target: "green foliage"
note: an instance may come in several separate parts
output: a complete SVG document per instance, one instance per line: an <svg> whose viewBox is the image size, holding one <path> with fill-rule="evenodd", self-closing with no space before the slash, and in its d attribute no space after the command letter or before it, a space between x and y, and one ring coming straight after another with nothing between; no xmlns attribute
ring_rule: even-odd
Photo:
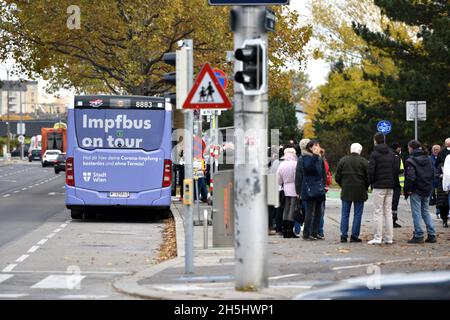
<svg viewBox="0 0 450 320"><path fill-rule="evenodd" d="M276 95L269 100L269 130L274 129L278 129L280 132L280 143L285 143L292 139L297 142L301 139L302 133L297 124L296 111L295 104L292 103L287 96L283 95Z"/></svg>

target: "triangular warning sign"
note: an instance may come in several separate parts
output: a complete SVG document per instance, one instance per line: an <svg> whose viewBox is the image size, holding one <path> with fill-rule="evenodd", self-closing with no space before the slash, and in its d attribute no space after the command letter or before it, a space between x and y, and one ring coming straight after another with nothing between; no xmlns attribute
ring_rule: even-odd
<svg viewBox="0 0 450 320"><path fill-rule="evenodd" d="M183 109L231 109L232 105L220 83L213 71L209 63L206 63L200 72L183 106Z"/></svg>

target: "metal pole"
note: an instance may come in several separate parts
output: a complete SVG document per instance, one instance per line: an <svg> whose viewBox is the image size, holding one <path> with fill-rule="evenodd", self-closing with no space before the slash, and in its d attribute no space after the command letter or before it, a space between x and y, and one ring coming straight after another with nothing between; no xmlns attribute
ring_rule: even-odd
<svg viewBox="0 0 450 320"><path fill-rule="evenodd" d="M203 227L204 229L204 249L208 249L208 211L206 208L204 211Z"/></svg>
<svg viewBox="0 0 450 320"><path fill-rule="evenodd" d="M22 95L22 91L20 91L20 135L24 135L23 131L22 133L23 123L23 106ZM24 142L21 142L21 147L20 160L22 161L24 157ZM25 85L26 87L26 84ZM26 98L26 95L25 96Z"/></svg>
<svg viewBox="0 0 450 320"><path fill-rule="evenodd" d="M10 129L10 124L9 111L9 107L10 89L10 85L9 70L5 70L7 71L7 81L8 85L7 90L7 152L9 155L10 151L10 134L11 136Z"/></svg>
<svg viewBox="0 0 450 320"><path fill-rule="evenodd" d="M415 123L415 139L417 142L418 138L418 101L416 101L415 104L415 121L414 119Z"/></svg>
<svg viewBox="0 0 450 320"><path fill-rule="evenodd" d="M185 220L184 218L185 240L185 273L194 273L193 254L193 205L185 205L184 210ZM191 110L184 110L184 122L186 135L184 139L185 176L185 179L193 179L193 148L192 144L193 140L192 138L193 128L193 114ZM184 40L184 44L189 51L188 58L188 89L190 90L193 85L194 64L193 57L193 40L189 39L190 40Z"/></svg>
<svg viewBox="0 0 450 320"><path fill-rule="evenodd" d="M235 289L240 290L258 290L268 286L267 256L267 248L268 212L266 194L266 184L263 174L267 146L267 135L261 132L267 132L266 123L268 103L268 97L267 93L260 95L252 96L244 95L239 84L234 82L234 100L235 104L234 121L236 131L244 131L244 136L235 136L234 193L235 225L235 240L236 276ZM234 9L237 16L238 25L234 35L234 50L241 48L244 40L259 38L267 43L268 37L263 27L265 12L265 6L235 6ZM240 71L240 63L235 61L235 72Z"/></svg>

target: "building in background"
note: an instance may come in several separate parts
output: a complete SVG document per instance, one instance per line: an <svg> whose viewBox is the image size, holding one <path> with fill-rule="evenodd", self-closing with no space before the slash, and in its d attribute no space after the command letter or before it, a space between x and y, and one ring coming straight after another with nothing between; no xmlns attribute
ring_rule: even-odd
<svg viewBox="0 0 450 320"><path fill-rule="evenodd" d="M29 114L33 113L37 106L39 101L38 81L2 81L3 85L0 89L0 116L4 116L8 114L8 89L9 91L9 115L13 117L22 114Z"/></svg>

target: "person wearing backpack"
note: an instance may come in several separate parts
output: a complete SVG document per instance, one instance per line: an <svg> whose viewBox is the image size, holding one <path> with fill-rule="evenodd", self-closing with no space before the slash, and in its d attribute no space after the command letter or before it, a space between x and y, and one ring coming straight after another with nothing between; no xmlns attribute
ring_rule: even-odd
<svg viewBox="0 0 450 320"><path fill-rule="evenodd" d="M411 244L430 243L436 243L436 233L432 219L429 210L429 200L433 189L434 169L427 152L423 150L420 141L412 140L408 143L408 147L410 156L406 162L405 189L405 198L410 197L410 202L414 226L414 234L412 239L407 242ZM426 226L428 237L424 241L424 232L421 225L421 218Z"/></svg>
<svg viewBox="0 0 450 320"><path fill-rule="evenodd" d="M323 203L325 200L325 188L327 176L323 159L320 155L320 151L321 149L318 141L312 140L306 145L306 149L302 156L301 173L298 179L296 179L296 188L301 190L299 197L305 204L305 218L303 232L303 240L311 240L324 239L319 233L320 223L323 213Z"/></svg>

